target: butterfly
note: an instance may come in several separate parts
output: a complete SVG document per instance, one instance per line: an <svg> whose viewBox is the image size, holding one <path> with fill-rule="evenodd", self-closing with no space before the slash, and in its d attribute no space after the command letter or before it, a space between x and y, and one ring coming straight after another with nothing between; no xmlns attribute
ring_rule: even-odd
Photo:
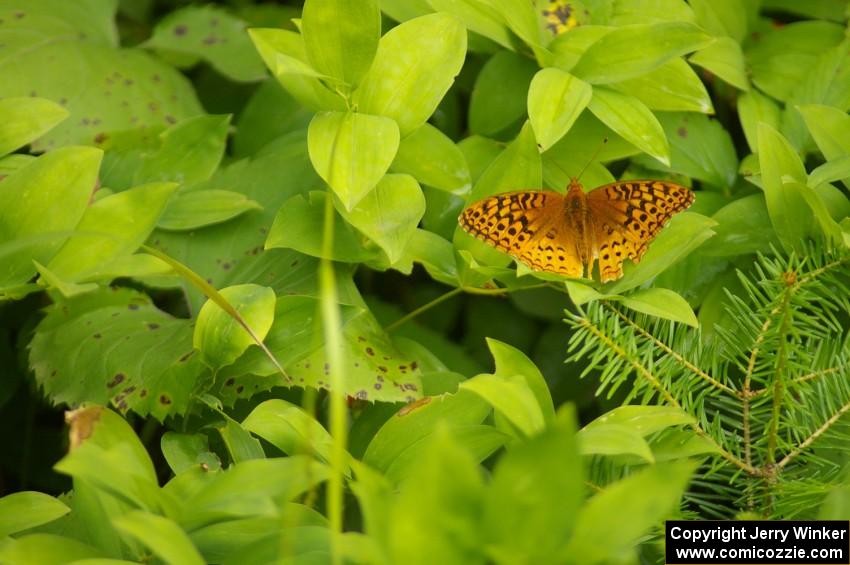
<svg viewBox="0 0 850 565"><path fill-rule="evenodd" d="M534 270L561 274L575 278L592 278L593 265L597 259L601 283L620 279L623 274L622 263L626 258L638 263L655 237L673 215L689 207L694 200L694 194L689 189L674 183L657 180L629 180L604 185L586 193L576 178L572 178L566 194L550 191L518 191L499 194L475 202L465 208L458 219L460 225L465 231L513 257Z"/></svg>

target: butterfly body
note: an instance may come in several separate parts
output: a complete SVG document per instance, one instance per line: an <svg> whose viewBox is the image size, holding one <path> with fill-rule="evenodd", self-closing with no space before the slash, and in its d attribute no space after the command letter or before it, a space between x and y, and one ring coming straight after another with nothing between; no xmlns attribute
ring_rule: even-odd
<svg viewBox="0 0 850 565"><path fill-rule="evenodd" d="M672 215L690 206L695 196L685 187L664 181L626 181L604 185L586 194L577 179L572 179L566 194L550 191L519 191L500 194L478 201L468 206L459 217L459 224L470 234L507 253L535 270L562 274L574 278L591 278L594 264L598 261L600 278L602 283L622 277L622 261L628 258L639 263L649 244Z"/></svg>

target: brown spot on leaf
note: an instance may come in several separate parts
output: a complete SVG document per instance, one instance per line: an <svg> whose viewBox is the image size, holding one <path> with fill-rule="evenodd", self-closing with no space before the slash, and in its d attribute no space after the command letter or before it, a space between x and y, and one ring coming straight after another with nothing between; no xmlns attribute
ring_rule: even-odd
<svg viewBox="0 0 850 565"><path fill-rule="evenodd" d="M398 416L402 417L421 407L426 405L431 402L431 397L426 396L401 408L398 412Z"/></svg>
<svg viewBox="0 0 850 565"><path fill-rule="evenodd" d="M113 388L125 380L126 376L125 374L121 373L116 373L113 378L107 385L108 388Z"/></svg>
<svg viewBox="0 0 850 565"><path fill-rule="evenodd" d="M364 351L368 354L366 355L374 356L375 355L374 351L371 347L367 347Z"/></svg>
<svg viewBox="0 0 850 565"><path fill-rule="evenodd" d="M155 323L148 323L147 326L149 330L156 330L160 328L159 324Z"/></svg>
<svg viewBox="0 0 850 565"><path fill-rule="evenodd" d="M244 390L244 386L243 385L239 385L236 389L237 394L241 394Z"/></svg>
<svg viewBox="0 0 850 565"><path fill-rule="evenodd" d="M188 29L186 25L179 25L174 28L174 34L177 36L184 36L188 31Z"/></svg>
<svg viewBox="0 0 850 565"><path fill-rule="evenodd" d="M169 405L173 402L172 401L167 395L163 394L162 394L159 399L160 403L164 405Z"/></svg>

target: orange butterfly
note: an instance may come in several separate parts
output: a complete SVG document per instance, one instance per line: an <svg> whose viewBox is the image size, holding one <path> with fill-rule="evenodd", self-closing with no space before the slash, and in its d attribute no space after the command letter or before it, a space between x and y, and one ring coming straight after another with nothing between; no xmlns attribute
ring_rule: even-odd
<svg viewBox="0 0 850 565"><path fill-rule="evenodd" d="M592 278L593 263L598 259L601 282L616 280L623 276L622 263L627 258L638 263L652 240L673 215L689 207L694 200L694 194L685 187L670 182L655 180L623 181L604 185L586 193L576 178L572 178L567 195L551 191L521 191L502 193L478 201L465 208L458 220L462 228L479 239L519 260L534 270L563 274L575 278Z"/></svg>

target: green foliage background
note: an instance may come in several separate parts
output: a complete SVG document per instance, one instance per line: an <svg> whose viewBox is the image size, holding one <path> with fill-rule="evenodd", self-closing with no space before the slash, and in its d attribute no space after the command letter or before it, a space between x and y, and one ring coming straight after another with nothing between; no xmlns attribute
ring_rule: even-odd
<svg viewBox="0 0 850 565"><path fill-rule="evenodd" d="M202 6L176 0L0 0L0 434L0 562L59 563L98 558L176 563L662 563L664 518L849 518L848 457L850 394L850 70L846 2L839 0L309 0L301 6L235 0ZM467 202L507 190L563 187L581 171L586 188L627 178L669 178L695 189L696 203L665 227L639 265L627 262L624 278L608 284L535 273L465 234L455 220Z"/></svg>

